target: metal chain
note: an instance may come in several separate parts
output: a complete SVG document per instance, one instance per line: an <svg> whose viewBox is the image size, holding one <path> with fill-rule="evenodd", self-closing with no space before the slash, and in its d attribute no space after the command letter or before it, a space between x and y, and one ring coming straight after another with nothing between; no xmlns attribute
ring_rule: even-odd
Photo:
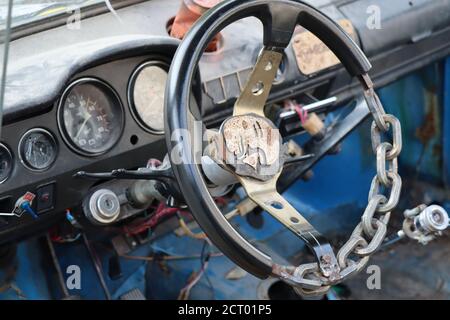
<svg viewBox="0 0 450 320"><path fill-rule="evenodd" d="M373 118L371 130L372 145L376 160L377 173L372 181L368 198L368 204L361 218L361 222L356 227L347 242L342 246L337 255L337 259L340 269L340 277L336 280L331 280L320 273L320 269L317 263L304 264L297 267L293 275L296 280L295 290L300 294L305 296L320 295L326 293L330 286L346 279L356 274L364 268L372 254L376 252L384 241L391 212L398 203L402 185L402 180L398 173L398 163L397 159L402 149L402 139L401 124L395 116L386 113L378 97L372 87L364 93ZM392 142L386 141L382 142L382 135L385 139L392 129Z"/></svg>

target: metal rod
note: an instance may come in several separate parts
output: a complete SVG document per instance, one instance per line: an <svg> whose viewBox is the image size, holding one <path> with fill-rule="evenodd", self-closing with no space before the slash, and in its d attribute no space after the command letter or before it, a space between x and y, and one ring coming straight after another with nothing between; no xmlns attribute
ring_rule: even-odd
<svg viewBox="0 0 450 320"><path fill-rule="evenodd" d="M310 113L317 112L320 110L325 108L333 104L337 101L337 97L331 97L326 99L314 102L310 104L306 105L303 106L302 109ZM281 118L288 117L293 115L296 114L296 110L290 110L282 113L280 115Z"/></svg>
<svg viewBox="0 0 450 320"><path fill-rule="evenodd" d="M55 267L58 280L59 283L63 294L65 298L69 297L70 295L65 283L65 281L55 250L49 234L47 232L46 237L47 243L49 248L50 254L52 258L52 261Z"/></svg>
<svg viewBox="0 0 450 320"><path fill-rule="evenodd" d="M105 296L107 300L111 300L112 299L110 293L108 289L100 266L98 262L98 256L94 253L93 249L90 244L89 241L84 233L82 235L84 243L88 251L94 266L96 272L103 290L105 294Z"/></svg>
<svg viewBox="0 0 450 320"><path fill-rule="evenodd" d="M394 244L405 238L405 234L401 231L400 231L390 238L386 238L380 247L380 251L383 250L384 250L389 248Z"/></svg>

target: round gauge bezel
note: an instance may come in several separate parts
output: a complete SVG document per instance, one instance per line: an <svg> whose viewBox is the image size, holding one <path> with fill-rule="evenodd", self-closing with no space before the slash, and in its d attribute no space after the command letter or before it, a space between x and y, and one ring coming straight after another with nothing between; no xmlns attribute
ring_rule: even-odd
<svg viewBox="0 0 450 320"><path fill-rule="evenodd" d="M1 179L0 177L0 184L1 184L7 181L10 177L13 171L14 167L14 161L13 154L9 148L8 147L8 146L3 143L0 142L0 149L3 149L8 154L10 163L11 166L9 171L5 178Z"/></svg>
<svg viewBox="0 0 450 320"><path fill-rule="evenodd" d="M24 133L20 139L18 146L18 152L19 158L23 166L32 171L37 172L43 172L49 170L55 162L59 153L59 149L57 141L55 137L49 130L42 128L32 128ZM50 140L54 148L54 155L52 161L44 168L36 168L30 164L22 154L22 148L24 143L24 139L32 133L37 133L41 133L47 136Z"/></svg>
<svg viewBox="0 0 450 320"><path fill-rule="evenodd" d="M83 77L70 83L64 91L58 105L57 114L57 120L58 128L64 142L71 150L80 155L88 157L94 157L106 154L118 144L123 134L125 123L125 111L120 97L111 85L104 81L93 77ZM121 120L120 123L120 131L110 147L99 152L89 152L76 145L68 133L64 123L63 115L63 111L66 100L72 89L78 85L85 84L87 83L98 87L111 98L112 97L118 104L120 111Z"/></svg>
<svg viewBox="0 0 450 320"><path fill-rule="evenodd" d="M168 73L170 68L169 64L164 61L160 60L150 60L142 63L138 65L136 69L132 73L128 85L127 91L127 95L130 111L134 119L142 129L150 133L157 135L162 135L166 132L163 130L157 130L148 126L145 122L141 117L135 105L134 98L134 89L136 80L139 75L141 71L148 67L155 66L160 68L164 70Z"/></svg>

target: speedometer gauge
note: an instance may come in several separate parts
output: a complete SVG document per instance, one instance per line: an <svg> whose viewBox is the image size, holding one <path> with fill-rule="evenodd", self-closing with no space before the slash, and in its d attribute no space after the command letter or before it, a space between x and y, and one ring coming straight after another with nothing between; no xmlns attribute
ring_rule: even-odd
<svg viewBox="0 0 450 320"><path fill-rule="evenodd" d="M112 88L105 83L97 79L91 78L83 78L72 83L66 90L61 100L58 111L58 123L63 137L68 146L78 153L88 156L93 156L103 154L112 148L118 141L122 133L124 120L124 112L119 98Z"/></svg>
<svg viewBox="0 0 450 320"><path fill-rule="evenodd" d="M129 102L134 116L139 124L146 130L153 133L160 134L164 133L164 96L166 83L168 75L167 72L168 66L161 62L150 61L142 64L136 69L131 78L128 92Z"/></svg>

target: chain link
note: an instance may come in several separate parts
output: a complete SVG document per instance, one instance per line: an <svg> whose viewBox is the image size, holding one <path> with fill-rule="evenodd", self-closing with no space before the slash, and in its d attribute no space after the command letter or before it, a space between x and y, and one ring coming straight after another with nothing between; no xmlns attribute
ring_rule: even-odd
<svg viewBox="0 0 450 320"><path fill-rule="evenodd" d="M386 155L387 160L391 160L398 157L402 149L402 138L401 125L399 120L394 116L389 114L385 114L381 117L388 125L388 130L383 130L385 129L378 127L374 120L371 129L371 137L373 150L376 155L377 149L381 142L381 137L382 133L386 134L391 126L392 128L392 135L393 139L392 148Z"/></svg>
<svg viewBox="0 0 450 320"><path fill-rule="evenodd" d="M378 128L379 128L383 131L387 131L389 127L385 120L384 116L386 115L385 111L381 103L381 102L372 87L369 89L364 91L365 100L366 100L369 109L373 117L374 121L374 122Z"/></svg>
<svg viewBox="0 0 450 320"><path fill-rule="evenodd" d="M368 237L373 237L377 231L373 224L374 216L377 211L378 208L387 201L386 197L383 195L375 195L374 197L370 199L361 219L361 221L365 235L370 236Z"/></svg>
<svg viewBox="0 0 450 320"><path fill-rule="evenodd" d="M372 180L368 198L368 204L361 218L361 222L356 226L349 239L338 252L337 259L340 269L340 275L338 280L332 280L320 274L320 269L317 263L302 264L294 271L297 294L308 296L325 294L331 285L349 278L363 269L368 262L371 255L376 252L384 241L387 231L387 227L390 217L390 213L398 203L401 191L402 181L398 173L398 158L402 149L402 139L401 124L395 116L386 113L378 97L372 88L365 91L366 101L374 119L371 128L371 136L373 151L376 156L377 173ZM392 142L382 141L382 135L387 140L390 129L392 129Z"/></svg>
<svg viewBox="0 0 450 320"><path fill-rule="evenodd" d="M389 160L387 157L388 153L394 148L391 144L387 142L383 142L377 147L376 152L376 159L377 175L378 179L382 184L386 186L391 184L391 181L388 176L387 171L398 173L398 164L397 157ZM386 162L388 165L388 169L386 169Z"/></svg>
<svg viewBox="0 0 450 320"><path fill-rule="evenodd" d="M384 188L386 191L390 189L390 194L388 200L385 204L381 204L377 209L378 212L386 213L392 211L397 205L399 200L402 184L401 178L398 173L387 171L386 173L391 180L391 185L384 185ZM380 186L381 182L379 181L378 176L375 176L372 181L369 193L369 201L374 197L380 194Z"/></svg>

